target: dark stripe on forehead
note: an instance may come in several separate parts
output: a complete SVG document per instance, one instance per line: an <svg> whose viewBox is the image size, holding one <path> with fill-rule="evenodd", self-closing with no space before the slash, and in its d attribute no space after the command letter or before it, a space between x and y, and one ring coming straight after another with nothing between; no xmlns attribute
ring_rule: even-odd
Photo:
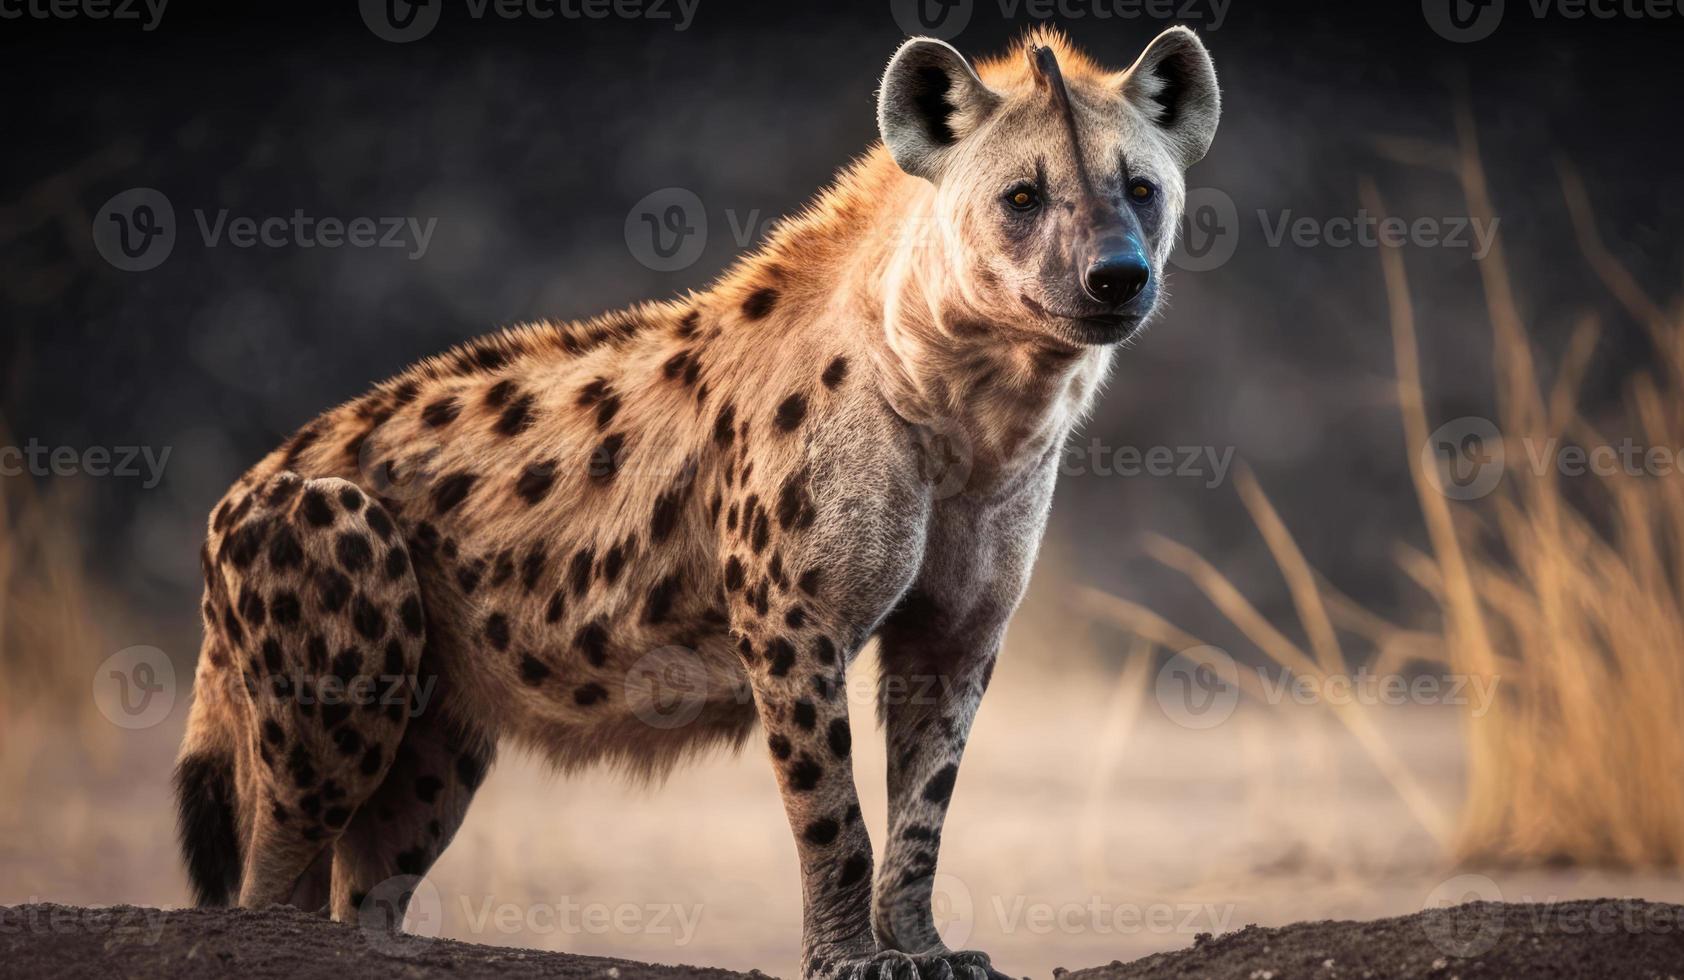
<svg viewBox="0 0 1684 980"><path fill-rule="evenodd" d="M1097 203L1098 197L1087 168L1080 142L1075 110L1054 52L1049 46L1035 46L1028 50L1030 63L1038 87L1047 91L1063 120L1081 187L1089 205Z"/></svg>

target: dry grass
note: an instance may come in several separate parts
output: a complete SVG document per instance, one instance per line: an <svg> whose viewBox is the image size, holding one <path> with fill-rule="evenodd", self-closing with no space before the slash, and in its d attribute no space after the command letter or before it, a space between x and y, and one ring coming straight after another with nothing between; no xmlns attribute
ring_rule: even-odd
<svg viewBox="0 0 1684 980"><path fill-rule="evenodd" d="M1362 637L1377 650L1376 671L1389 673L1421 660L1451 674L1497 680L1499 695L1487 713L1464 715L1467 783L1461 813L1451 820L1381 738L1361 704L1329 705L1419 821L1459 861L1673 868L1684 860L1684 741L1676 733L1684 707L1684 500L1677 472L1574 477L1570 488L1555 466L1534 467L1533 456L1547 445L1613 446L1579 411L1577 392L1598 338L1597 321L1583 318L1555 365L1551 384L1541 382L1499 236L1479 268L1494 347L1496 422L1505 442L1504 478L1492 495L1466 503L1449 500L1419 451L1430 437L1410 289L1401 250L1380 249L1398 375L1396 384L1412 478L1431 550L1403 549L1399 566L1440 608L1436 630L1406 630L1365 612L1316 576L1254 478L1242 470L1236 483L1289 588L1307 644L1300 646L1275 627L1212 565L1175 541L1149 540L1149 554L1187 576L1265 655L1290 672L1314 678L1351 672L1340 633ZM1658 368L1626 379L1625 433L1645 447L1684 448L1684 315L1652 301L1596 235L1585 190L1571 168L1561 166L1561 184L1587 263L1627 312L1646 327L1658 355ZM1447 171L1459 182L1473 220L1496 226L1472 117L1464 109L1457 117L1458 146L1451 148L1387 142L1381 148L1394 158ZM1154 643L1178 649L1198 643L1191 635L1135 604L1089 590L1082 598L1089 610L1126 625ZM1372 214L1388 213L1376 187L1364 181L1361 202Z"/></svg>

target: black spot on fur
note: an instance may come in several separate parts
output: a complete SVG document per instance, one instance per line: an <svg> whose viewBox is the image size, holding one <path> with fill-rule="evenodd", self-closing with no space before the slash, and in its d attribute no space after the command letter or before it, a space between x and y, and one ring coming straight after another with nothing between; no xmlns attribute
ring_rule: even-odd
<svg viewBox="0 0 1684 980"><path fill-rule="evenodd" d="M729 448L733 441L735 430L734 404L727 402L722 408L716 418L714 429L714 441L721 448Z"/></svg>
<svg viewBox="0 0 1684 980"><path fill-rule="evenodd" d="M460 410L459 402L453 397L445 397L430 403L424 407L421 416L425 425L434 428L442 427L455 420Z"/></svg>
<svg viewBox="0 0 1684 980"><path fill-rule="evenodd" d="M404 630L412 636L421 636L423 629L423 617L421 603L418 595L411 593L402 601L399 611L399 616Z"/></svg>
<svg viewBox="0 0 1684 980"><path fill-rule="evenodd" d="M316 578L317 593L322 609L328 613L336 613L343 609L351 596L352 586L350 580L336 570L328 569L321 572Z"/></svg>
<svg viewBox="0 0 1684 980"><path fill-rule="evenodd" d="M792 748L788 738L775 734L768 737L768 746L774 757L780 760L786 760L792 755Z"/></svg>
<svg viewBox="0 0 1684 980"><path fill-rule="evenodd" d="M840 828L836 821L829 818L822 818L809 823L803 831L803 837L810 843L821 846L833 843L839 834Z"/></svg>
<svg viewBox="0 0 1684 980"><path fill-rule="evenodd" d="M814 729L816 724L816 708L811 701L803 699L796 702L792 710L792 717L796 724L804 730L810 731Z"/></svg>
<svg viewBox="0 0 1684 980"><path fill-rule="evenodd" d="M789 432L799 427L806 415L806 398L799 393L792 393L777 407L773 422L778 431Z"/></svg>
<svg viewBox="0 0 1684 980"><path fill-rule="evenodd" d="M684 372L685 366L692 353L687 349L683 349L671 356L662 366L662 371L665 378L672 380L677 378Z"/></svg>
<svg viewBox="0 0 1684 980"><path fill-rule="evenodd" d="M509 647L511 640L511 633L508 618L502 613L492 613L486 620L484 626L484 634L488 642L498 651L506 651Z"/></svg>
<svg viewBox="0 0 1684 980"><path fill-rule="evenodd" d="M363 494L356 487L344 487L339 494L339 499L342 507L349 513L354 513L360 510L365 502Z"/></svg>
<svg viewBox="0 0 1684 980"><path fill-rule="evenodd" d="M409 567L408 553L400 544L391 548L387 553L384 563L384 570L386 577L389 581L394 581L402 577Z"/></svg>
<svg viewBox="0 0 1684 980"><path fill-rule="evenodd" d="M525 468L516 483L516 493L529 505L535 505L547 495L553 486L555 477L555 464L551 462L530 464Z"/></svg>
<svg viewBox="0 0 1684 980"><path fill-rule="evenodd" d="M823 774L822 766L804 756L789 767L787 771L791 789L798 792L807 792L816 787Z"/></svg>
<svg viewBox="0 0 1684 980"><path fill-rule="evenodd" d="M521 395L504 408L495 426L495 431L502 436L513 436L521 433L530 428L534 420L533 410L534 396L528 393Z"/></svg>
<svg viewBox="0 0 1684 980"><path fill-rule="evenodd" d="M871 861L868 854L856 853L847 859L837 880L838 887L849 887L864 879L870 871Z"/></svg>
<svg viewBox="0 0 1684 980"><path fill-rule="evenodd" d="M589 683L575 689L573 696L576 704L583 706L590 706L607 699L608 691L602 685L595 683Z"/></svg>
<svg viewBox="0 0 1684 980"><path fill-rule="evenodd" d="M301 617L301 606L297 594L290 590L280 590L270 597L270 615L273 622L285 629L297 626Z"/></svg>
<svg viewBox="0 0 1684 980"><path fill-rule="evenodd" d="M378 773L383 763L383 755L380 747L376 745L370 747L363 755L359 768L362 775L367 776L372 776Z"/></svg>
<svg viewBox="0 0 1684 980"><path fill-rule="evenodd" d="M297 788L304 789L313 786L317 779L317 774L311 760L310 753L300 744L294 746L288 757L288 770Z"/></svg>
<svg viewBox="0 0 1684 980"><path fill-rule="evenodd" d="M819 663L826 665L835 664L837 657L837 653L835 645L829 637L821 635L814 639L814 654Z"/></svg>
<svg viewBox="0 0 1684 980"><path fill-rule="evenodd" d="M290 527L280 527L271 540L268 552L269 565L276 570L284 570L297 567L302 564L304 553L297 537Z"/></svg>
<svg viewBox="0 0 1684 980"><path fill-rule="evenodd" d="M851 731L846 718L837 718L832 721L827 730L828 742L833 754L839 759L847 759L851 752Z"/></svg>
<svg viewBox="0 0 1684 980"><path fill-rule="evenodd" d="M574 644L581 651L592 666L601 667L606 662L608 639L607 631L600 620L594 620L581 628L575 636Z"/></svg>
<svg viewBox="0 0 1684 980"><path fill-rule="evenodd" d="M519 670L521 680L528 685L536 686L542 683L551 673L550 668L545 664L529 654L523 654L520 661Z"/></svg>
<svg viewBox="0 0 1684 980"><path fill-rule="evenodd" d="M516 391L517 387L514 381L510 379L502 379L485 392L484 402L487 407L498 408L505 405Z"/></svg>
<svg viewBox="0 0 1684 980"><path fill-rule="evenodd" d="M770 660L769 672L772 676L779 677L785 676L794 665L796 657L796 651L792 644L784 637L776 637L767 645L767 655Z"/></svg>
<svg viewBox="0 0 1684 980"><path fill-rule="evenodd" d="M543 544L535 544L523 559L521 566L521 581L524 592L530 593L535 590L546 568L547 557Z"/></svg>
<svg viewBox="0 0 1684 980"><path fill-rule="evenodd" d="M341 755L349 757L354 756L361 751L363 743L361 735L354 727L347 726L334 732L334 742Z"/></svg>
<svg viewBox="0 0 1684 980"><path fill-rule="evenodd" d="M605 483L611 481L620 469L624 447L624 434L615 433L604 438L592 451L587 469L589 478L599 483Z"/></svg>
<svg viewBox="0 0 1684 980"><path fill-rule="evenodd" d="M610 393L610 386L607 379L599 377L590 382L581 389L578 395L577 402L580 407L589 407L595 405Z"/></svg>
<svg viewBox="0 0 1684 980"><path fill-rule="evenodd" d="M762 287L751 293L744 301L742 305L742 313L748 320L758 320L764 318L774 309L779 297L776 289L769 287Z"/></svg>
<svg viewBox="0 0 1684 980"><path fill-rule="evenodd" d="M593 548L585 547L576 552L571 560L569 570L569 577L573 592L577 596L583 596L589 587L591 572L595 556Z"/></svg>
<svg viewBox="0 0 1684 980"><path fill-rule="evenodd" d="M435 512L441 515L447 513L459 505L466 498L476 479L475 475L464 472L456 472L442 478L434 488L433 496Z"/></svg>
<svg viewBox="0 0 1684 980"><path fill-rule="evenodd" d="M432 804L436 802L439 795L443 788L443 781L434 775L421 775L415 781L414 788L417 799L426 804Z"/></svg>
<svg viewBox="0 0 1684 980"><path fill-rule="evenodd" d="M472 594L479 585L484 569L484 563L482 559L476 560L464 565L457 570L457 585L465 595Z"/></svg>
<svg viewBox="0 0 1684 980"><path fill-rule="evenodd" d="M831 361L821 376L821 381L825 387L834 389L843 381L847 373L848 365L846 357L838 356Z"/></svg>
<svg viewBox="0 0 1684 980"><path fill-rule="evenodd" d="M284 731L278 723L270 718L263 722L262 728L264 741L272 745L278 747L282 745L285 739Z"/></svg>
<svg viewBox="0 0 1684 980"><path fill-rule="evenodd" d="M313 526L322 527L330 526L335 521L335 515L325 493L317 489L313 488L305 492L300 505L300 511L308 522Z"/></svg>
<svg viewBox="0 0 1684 980"><path fill-rule="evenodd" d="M611 585L616 582L624 566L626 554L624 549L619 543L609 549L603 557L600 570L603 580Z"/></svg>
<svg viewBox="0 0 1684 980"><path fill-rule="evenodd" d="M644 624L654 625L663 622L669 614L681 588L681 582L677 573L667 576L658 581L651 590L645 604L643 619Z"/></svg>
<svg viewBox="0 0 1684 980"><path fill-rule="evenodd" d="M515 569L512 549L505 549L496 556L489 583L494 587L503 585L513 577Z"/></svg>
<svg viewBox="0 0 1684 980"><path fill-rule="evenodd" d="M372 563L373 554L370 542L366 535L353 531L345 531L338 536L335 545L336 555L340 564L348 573L355 574L368 568Z"/></svg>
<svg viewBox="0 0 1684 980"><path fill-rule="evenodd" d="M427 851L421 848L414 848L401 852L396 855L395 861L400 872L407 875L419 876L425 873L429 859Z"/></svg>
<svg viewBox="0 0 1684 980"><path fill-rule="evenodd" d="M243 586L239 598L239 612L246 625L255 629L262 626L266 618L267 608L263 598L248 584Z"/></svg>
<svg viewBox="0 0 1684 980"><path fill-rule="evenodd" d="M949 801L955 785L958 769L956 764L949 763L931 777L922 791L924 800L944 807Z"/></svg>
<svg viewBox="0 0 1684 980"><path fill-rule="evenodd" d="M724 584L727 589L734 592L740 590L744 583L744 568L738 557L733 555L728 559L725 570Z"/></svg>
<svg viewBox="0 0 1684 980"><path fill-rule="evenodd" d="M363 596L359 594L354 598L352 606L352 621L357 632L370 641L379 641L384 635L387 629L385 615Z"/></svg>
<svg viewBox="0 0 1684 980"><path fill-rule="evenodd" d="M565 612L565 598L563 590L558 589L553 592L547 604L544 617L547 624L554 624L560 621Z"/></svg>

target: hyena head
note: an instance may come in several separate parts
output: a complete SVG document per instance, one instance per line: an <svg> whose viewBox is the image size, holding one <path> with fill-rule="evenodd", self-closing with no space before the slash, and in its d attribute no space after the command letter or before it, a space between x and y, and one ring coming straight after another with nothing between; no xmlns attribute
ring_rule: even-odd
<svg viewBox="0 0 1684 980"><path fill-rule="evenodd" d="M939 246L939 301L949 312L1019 326L1070 344L1109 344L1126 338L1152 315L1162 294L1162 271L1173 247L1185 198L1184 171L1208 151L1221 108L1215 72L1206 49L1191 31L1175 27L1159 35L1127 70L1107 71L1073 49L1057 32L1037 31L1012 55L976 68L944 41L922 38L908 40L889 63L881 86L878 111L881 139L901 170L934 184Z"/></svg>

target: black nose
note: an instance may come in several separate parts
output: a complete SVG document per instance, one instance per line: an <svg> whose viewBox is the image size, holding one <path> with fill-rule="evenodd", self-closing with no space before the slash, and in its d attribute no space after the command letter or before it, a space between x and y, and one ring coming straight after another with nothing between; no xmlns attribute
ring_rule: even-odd
<svg viewBox="0 0 1684 980"><path fill-rule="evenodd" d="M1084 277L1084 288L1091 298L1114 307L1129 302L1145 288L1150 278L1150 269L1143 255L1133 249L1102 257L1090 265Z"/></svg>

